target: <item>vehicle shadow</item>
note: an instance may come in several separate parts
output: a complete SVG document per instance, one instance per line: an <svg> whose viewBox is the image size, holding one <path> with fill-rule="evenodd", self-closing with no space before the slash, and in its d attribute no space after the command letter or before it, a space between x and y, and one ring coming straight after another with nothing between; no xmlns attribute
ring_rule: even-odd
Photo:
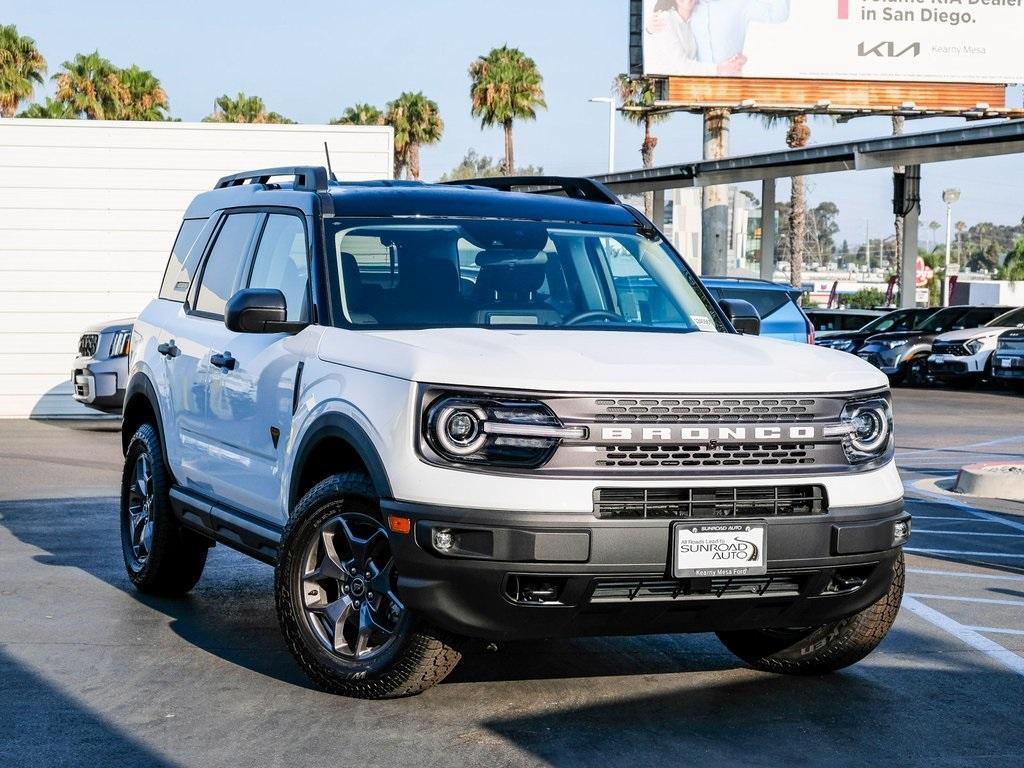
<svg viewBox="0 0 1024 768"><path fill-rule="evenodd" d="M663 686L647 695L558 702L545 711L490 718L484 724L491 732L531 755L537 762L553 766L633 765L740 766L848 766L887 765L916 766L1018 766L1024 742L1020 729L1007 727L999 718L999 697L1024 690L1021 678L1004 670L943 658L944 666L892 663L879 670L877 660L840 673L818 678L768 676L756 673L712 678L702 675L699 684L686 687ZM904 643L928 644L928 638L904 632ZM962 708L971 701L970 716Z"/></svg>
<svg viewBox="0 0 1024 768"><path fill-rule="evenodd" d="M167 617L169 628L185 641L224 660L289 684L312 687L289 653L278 628L273 599L273 570L222 545L212 549L202 579L190 594L180 599L145 595L134 588L124 572L114 497L89 500L57 499L0 503L1 523L19 540L44 551L33 558L44 565L78 568ZM681 638L677 636L596 638L503 643L497 653L488 651L486 642L465 642L462 647L464 659L448 681L457 683L635 675L651 675L736 668L740 663L709 635ZM60 531L54 531L54 519L60 520Z"/></svg>

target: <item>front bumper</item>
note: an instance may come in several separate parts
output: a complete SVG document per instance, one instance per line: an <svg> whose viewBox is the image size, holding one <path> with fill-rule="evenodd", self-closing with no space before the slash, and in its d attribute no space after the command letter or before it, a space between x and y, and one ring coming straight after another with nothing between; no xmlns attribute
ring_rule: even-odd
<svg viewBox="0 0 1024 768"><path fill-rule="evenodd" d="M901 500L875 506L835 508L823 515L768 518L766 536L767 576L706 579L673 579L669 562L673 520L600 520L592 514L519 513L504 511L457 509L389 500L382 502L383 513L412 519L412 533L390 535L398 572L398 592L408 607L447 630L467 636L495 639L717 631L774 627L815 626L857 612L878 600L888 590L899 547L892 545L896 523L909 520ZM430 543L434 528L454 529L471 542L471 554L456 556L438 554Z"/></svg>
<svg viewBox="0 0 1024 768"><path fill-rule="evenodd" d="M994 355L992 369L994 377L998 379L1013 380L1019 381L1024 380L1024 355L1015 355L1003 353Z"/></svg>
<svg viewBox="0 0 1024 768"><path fill-rule="evenodd" d="M940 354L928 356L928 373L938 378L976 377L983 375L990 353L986 351L982 354L969 356L959 356Z"/></svg>
<svg viewBox="0 0 1024 768"><path fill-rule="evenodd" d="M72 397L78 402L105 413L121 414L123 406L127 369L127 357L103 359L77 357L74 363L71 376L72 388Z"/></svg>

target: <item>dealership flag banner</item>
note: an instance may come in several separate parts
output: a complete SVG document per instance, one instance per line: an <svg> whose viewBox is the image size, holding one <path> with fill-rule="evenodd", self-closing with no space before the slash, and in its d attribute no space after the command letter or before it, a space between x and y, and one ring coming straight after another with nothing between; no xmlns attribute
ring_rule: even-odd
<svg viewBox="0 0 1024 768"><path fill-rule="evenodd" d="M871 81L1014 84L1024 82L1024 58L1020 49L1024 27L1024 0L643 0L644 72L651 76L737 77L771 79L833 79Z"/></svg>

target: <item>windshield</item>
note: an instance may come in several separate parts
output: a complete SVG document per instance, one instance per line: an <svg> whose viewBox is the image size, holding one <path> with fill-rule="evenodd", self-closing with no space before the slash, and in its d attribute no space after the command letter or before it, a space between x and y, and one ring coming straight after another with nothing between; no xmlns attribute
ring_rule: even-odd
<svg viewBox="0 0 1024 768"><path fill-rule="evenodd" d="M927 333L942 333L950 330L956 327L964 327L959 324L959 320L967 314L967 308L948 308L943 310L938 311L920 326L920 330Z"/></svg>
<svg viewBox="0 0 1024 768"><path fill-rule="evenodd" d="M713 306L704 297L696 281L661 240L650 240L630 228L507 220L450 219L418 219L325 220L332 293L343 323L362 328L403 329L442 327L607 328L677 332L722 332L726 330Z"/></svg>
<svg viewBox="0 0 1024 768"><path fill-rule="evenodd" d="M992 327L1021 327L1024 323L1024 306L1010 311L997 317L987 324Z"/></svg>
<svg viewBox="0 0 1024 768"><path fill-rule="evenodd" d="M906 310L902 311L896 311L876 318L859 330L867 332L896 332L912 330L920 327L929 316L926 312L919 312L915 310Z"/></svg>

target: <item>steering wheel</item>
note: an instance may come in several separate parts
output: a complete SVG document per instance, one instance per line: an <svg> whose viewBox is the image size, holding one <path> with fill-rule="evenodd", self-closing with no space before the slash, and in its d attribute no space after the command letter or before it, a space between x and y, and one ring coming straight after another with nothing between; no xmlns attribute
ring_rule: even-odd
<svg viewBox="0 0 1024 768"><path fill-rule="evenodd" d="M581 312L564 321L563 325L568 326L576 325L587 321L601 319L608 321L619 323L626 323L625 318L613 312L605 310L594 310Z"/></svg>

